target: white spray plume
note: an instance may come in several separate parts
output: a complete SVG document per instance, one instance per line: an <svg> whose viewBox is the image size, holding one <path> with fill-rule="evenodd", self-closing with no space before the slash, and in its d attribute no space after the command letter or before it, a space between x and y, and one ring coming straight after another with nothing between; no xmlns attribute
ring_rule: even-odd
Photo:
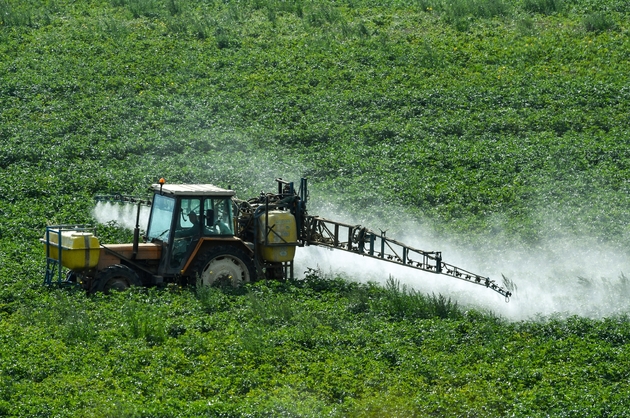
<svg viewBox="0 0 630 418"><path fill-rule="evenodd" d="M137 205L130 203L122 203L98 202L93 211L93 216L99 224L105 224L114 222L118 225L130 229L136 228ZM148 224L148 220L150 212L150 207L141 204L139 224L140 229L145 230Z"/></svg>
<svg viewBox="0 0 630 418"><path fill-rule="evenodd" d="M438 275L343 251L314 247L299 248L296 257L296 272L304 271L308 268L320 269L325 274L337 274L364 282L371 281L383 283L391 277L422 293L434 293L450 297L464 307L491 311L510 320L520 320L552 315L559 316L575 315L598 318L629 312L626 301L630 295L630 282L623 274L630 270L630 260L627 255L587 237L566 237L545 242L534 248L504 239L505 245L480 242L472 248L462 247L454 238L438 240L430 229L409 217L405 223L404 234L395 236L388 233L388 237L399 240L412 247L427 251L441 251L444 262L490 278L502 286L505 277L518 286L508 304L504 297L484 287L442 275ZM386 228L392 223L383 219L383 225L371 225L346 214L332 204L324 204L309 212L326 218L353 224L359 224L378 232L379 228ZM405 216L403 209L391 209L399 216Z"/></svg>

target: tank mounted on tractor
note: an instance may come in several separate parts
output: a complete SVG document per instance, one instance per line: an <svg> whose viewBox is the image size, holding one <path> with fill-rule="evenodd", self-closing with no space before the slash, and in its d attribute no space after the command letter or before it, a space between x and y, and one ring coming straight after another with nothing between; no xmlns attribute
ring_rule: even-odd
<svg viewBox="0 0 630 418"><path fill-rule="evenodd" d="M307 180L302 178L297 191L293 182L277 179L277 192L265 193L247 200L237 199L235 191L208 184L166 184L163 179L152 185L153 198L141 199L121 195L97 196L97 200L128 202L138 205L133 242L128 244L102 244L95 236L95 228L82 225L67 225L47 226L43 240L47 260L45 284L76 284L89 292L123 290L133 286L160 286L168 283L213 285L220 284L236 286L259 279L285 279L294 277L294 259L297 247L313 245L345 251L437 274L448 276L486 287L508 298L512 293L490 279L443 262L441 252L429 252L413 248L363 227L330 220L308 214L306 207L308 199ZM151 206L147 228L141 243L139 222L141 205Z"/></svg>

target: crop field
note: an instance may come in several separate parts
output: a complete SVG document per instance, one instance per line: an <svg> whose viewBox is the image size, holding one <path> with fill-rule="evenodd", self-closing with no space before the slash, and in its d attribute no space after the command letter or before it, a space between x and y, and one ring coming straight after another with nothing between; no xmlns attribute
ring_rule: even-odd
<svg viewBox="0 0 630 418"><path fill-rule="evenodd" d="M630 409L630 250L630 2L621 0L0 0L0 417L426 417L624 417ZM238 289L169 286L104 295L42 286L46 258L39 240L48 224L95 223L101 242L130 242L131 234L118 214L95 212L94 195L113 193L143 195L162 176L170 183L210 183L235 189L241 199L272 189L273 178L310 179L310 213L382 230L417 248L442 251L445 261L491 277L516 289L510 302L483 288L447 278L402 271L357 256L298 248L299 279L282 282L257 282Z"/></svg>

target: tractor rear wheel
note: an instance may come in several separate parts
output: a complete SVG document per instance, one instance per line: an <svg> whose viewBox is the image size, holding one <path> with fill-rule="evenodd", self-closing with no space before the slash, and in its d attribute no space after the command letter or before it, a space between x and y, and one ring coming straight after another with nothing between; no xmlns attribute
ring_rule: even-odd
<svg viewBox="0 0 630 418"><path fill-rule="evenodd" d="M240 285L254 280L255 276L255 268L252 259L242 250L236 247L222 246L210 249L199 257L195 263L192 270L202 285L210 286L218 284L236 287Z"/></svg>
<svg viewBox="0 0 630 418"><path fill-rule="evenodd" d="M112 291L123 291L132 286L141 286L142 284L138 274L133 270L127 266L119 264L115 264L107 267L98 273L96 280L93 286L93 291L99 291L108 294Z"/></svg>

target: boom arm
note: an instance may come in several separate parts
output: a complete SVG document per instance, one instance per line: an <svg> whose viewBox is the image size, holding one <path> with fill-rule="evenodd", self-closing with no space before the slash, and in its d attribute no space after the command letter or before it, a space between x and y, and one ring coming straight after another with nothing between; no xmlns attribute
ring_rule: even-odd
<svg viewBox="0 0 630 418"><path fill-rule="evenodd" d="M428 252L410 247L400 242L386 237L384 232L378 234L368 229L358 225L351 225L309 215L304 218L304 240L305 244L325 247L342 250L366 256L437 274L441 274L486 287L502 295L508 300L513 293L498 285L495 281L446 263L442 261L441 252Z"/></svg>

